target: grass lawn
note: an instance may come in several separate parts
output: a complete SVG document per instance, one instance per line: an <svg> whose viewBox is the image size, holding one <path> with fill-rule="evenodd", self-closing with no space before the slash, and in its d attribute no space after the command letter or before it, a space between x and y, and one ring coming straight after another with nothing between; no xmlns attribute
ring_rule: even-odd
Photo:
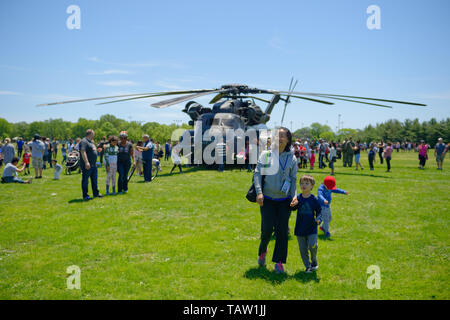
<svg viewBox="0 0 450 320"><path fill-rule="evenodd" d="M325 240L320 231L318 257L320 269L314 274L305 274L295 237L290 235L286 275L275 275L271 258L275 241L270 242L267 268L257 268L260 222L259 206L246 201L245 195L251 183L251 174L237 169L221 173L211 170L186 170L185 174L167 175L172 164L163 162L163 170L153 183L144 184L141 177L133 176L127 195L110 196L86 202L81 201L81 174L61 175L61 181L52 181L53 171L46 169L43 179L33 181L32 185L0 184L0 299L450 299L449 232L450 160L446 159L443 171L438 171L431 151L425 170L418 170L417 153L393 152L392 173L386 173L385 165L376 164L375 171L368 171L367 153L362 154L363 171L343 167L339 159L336 166L337 185L349 192L349 196L334 194L332 205L331 240ZM68 290L66 268L75 264L81 268L81 290ZM366 285L369 265L378 265L381 271L381 289L369 290ZM315 195L319 184L330 171L317 169L302 171L298 174L310 173L316 178ZM99 189L104 194L105 170L99 169ZM296 212L290 218L290 229L294 229Z"/></svg>

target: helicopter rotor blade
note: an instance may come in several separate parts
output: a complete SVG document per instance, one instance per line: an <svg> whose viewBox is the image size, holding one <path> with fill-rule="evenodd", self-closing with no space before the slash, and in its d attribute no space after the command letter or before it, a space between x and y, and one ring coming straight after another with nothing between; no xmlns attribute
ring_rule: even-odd
<svg viewBox="0 0 450 320"><path fill-rule="evenodd" d="M216 103L217 102L223 98L224 97L224 93L222 92L219 93L215 96L214 97L209 103L210 104Z"/></svg>
<svg viewBox="0 0 450 320"><path fill-rule="evenodd" d="M192 99L193 99L206 95L214 93L218 93L223 91L225 90L219 89L215 89L217 90L212 90L205 92L197 93L166 100L151 104L152 107L159 108L163 108L182 102Z"/></svg>
<svg viewBox="0 0 450 320"><path fill-rule="evenodd" d="M80 102L84 102L97 100L101 100L117 98L134 97L141 96L164 95L171 95L184 94L202 92L212 91L218 89L200 89L198 90L189 90L177 91L157 92L141 93L133 94L129 94L110 96L99 97L82 99L69 100L57 102L47 103L37 105L37 107L45 106L49 106L63 104ZM127 101L121 99L117 101Z"/></svg>
<svg viewBox="0 0 450 320"><path fill-rule="evenodd" d="M343 101L359 103L364 104L370 105L383 107L388 108L393 108L392 106L382 105L383 104L378 104L367 102L354 100L341 98L334 97L321 95L316 95L316 96L324 98L339 100Z"/></svg>
<svg viewBox="0 0 450 320"><path fill-rule="evenodd" d="M342 95L330 94L322 93L318 93L298 92L293 92L291 93L302 95L315 96L319 96L326 97L324 96L331 97L338 97L356 99L370 100L377 101L395 103L412 105L421 106L426 106L425 104L395 100L383 99L364 97L352 96ZM279 93L288 93L290 92L283 91L279 91Z"/></svg>
<svg viewBox="0 0 450 320"><path fill-rule="evenodd" d="M334 103L322 100L310 98L294 95L289 95L289 96L295 98L302 99L306 100L320 103L330 105L334 105ZM289 94L281 94L279 95L284 95L288 96L288 95Z"/></svg>
<svg viewBox="0 0 450 320"><path fill-rule="evenodd" d="M285 103L281 120L281 127L283 124L285 113L287 106L290 102L290 94L294 89L298 81L297 79L293 87L293 83L294 77L292 77L290 82L289 89L288 88L289 93L284 101L285 101Z"/></svg>

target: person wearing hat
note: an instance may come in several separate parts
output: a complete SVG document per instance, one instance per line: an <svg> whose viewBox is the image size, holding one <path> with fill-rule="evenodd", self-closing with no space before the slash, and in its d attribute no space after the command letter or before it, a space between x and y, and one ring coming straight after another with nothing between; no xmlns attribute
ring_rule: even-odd
<svg viewBox="0 0 450 320"><path fill-rule="evenodd" d="M142 152L143 167L144 177L144 181L147 182L151 182L152 178L152 164L154 153L154 145L150 139L149 135L145 134L144 134L142 138L143 138L143 146L137 146L136 148L137 150Z"/></svg>
<svg viewBox="0 0 450 320"><path fill-rule="evenodd" d="M436 158L437 166L437 170L442 170L443 161L445 157L446 151L446 144L443 143L443 139L441 138L439 138L437 143L434 149L434 154Z"/></svg>
<svg viewBox="0 0 450 320"><path fill-rule="evenodd" d="M337 188L335 178L331 176L327 176L319 187L318 190L318 199L321 206L321 212L323 223L320 229L325 233L325 237L329 238L331 235L329 231L329 226L332 219L330 206L331 202L331 193L337 193L344 194L348 195L348 192L342 189Z"/></svg>
<svg viewBox="0 0 450 320"><path fill-rule="evenodd" d="M119 137L120 141L118 145L119 147L117 169L119 174L118 181L118 193L120 194L127 193L128 189L128 173L131 167L131 163L130 158L131 156L133 166L135 166L134 152L132 143L128 141L128 135L126 131L121 131Z"/></svg>
<svg viewBox="0 0 450 320"><path fill-rule="evenodd" d="M31 151L32 165L35 171L35 178L38 179L42 178L43 162L43 158L45 150L45 145L41 140L41 138L39 134L35 134L33 139L28 145L31 149Z"/></svg>

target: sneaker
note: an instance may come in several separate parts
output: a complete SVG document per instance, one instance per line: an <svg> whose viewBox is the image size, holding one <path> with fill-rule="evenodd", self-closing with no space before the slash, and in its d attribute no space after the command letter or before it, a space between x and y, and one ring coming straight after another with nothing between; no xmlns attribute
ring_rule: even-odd
<svg viewBox="0 0 450 320"><path fill-rule="evenodd" d="M330 238L331 236L330 232L326 232L325 236L326 238Z"/></svg>
<svg viewBox="0 0 450 320"><path fill-rule="evenodd" d="M276 273L281 274L285 273L283 266L283 265L280 261L280 263L275 264L274 271L276 271Z"/></svg>
<svg viewBox="0 0 450 320"><path fill-rule="evenodd" d="M261 254L258 258L258 265L262 267L265 266L266 262L266 258L267 250L265 252Z"/></svg>
<svg viewBox="0 0 450 320"><path fill-rule="evenodd" d="M31 184L33 179L34 178L30 177L27 182L29 184Z"/></svg>
<svg viewBox="0 0 450 320"><path fill-rule="evenodd" d="M307 267L305 270L305 273L311 273L312 271L311 267Z"/></svg>
<svg viewBox="0 0 450 320"><path fill-rule="evenodd" d="M106 194L106 196L110 195L109 190L106 190L105 196Z"/></svg>
<svg viewBox="0 0 450 320"><path fill-rule="evenodd" d="M92 198L88 196L86 197L84 197L83 200L86 201L92 200Z"/></svg>
<svg viewBox="0 0 450 320"><path fill-rule="evenodd" d="M101 194L97 194L97 195L93 197L95 198L101 198L105 197Z"/></svg>
<svg viewBox="0 0 450 320"><path fill-rule="evenodd" d="M314 271L318 270L319 267L318 264L312 264L311 266L311 270Z"/></svg>

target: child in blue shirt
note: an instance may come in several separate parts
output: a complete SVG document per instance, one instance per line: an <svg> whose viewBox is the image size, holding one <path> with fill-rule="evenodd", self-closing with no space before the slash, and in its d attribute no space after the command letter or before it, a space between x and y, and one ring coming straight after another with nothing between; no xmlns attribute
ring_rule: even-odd
<svg viewBox="0 0 450 320"><path fill-rule="evenodd" d="M337 188L336 185L335 178L331 176L327 176L324 180L323 184L320 185L318 189L318 199L320 203L322 211L322 215L323 223L320 228L325 234L325 238L330 238L331 235L329 231L329 225L332 219L330 206L331 200L331 193L337 193L349 195L347 191Z"/></svg>
<svg viewBox="0 0 450 320"><path fill-rule="evenodd" d="M297 209L297 217L294 234L297 236L301 257L306 269L305 270L306 273L310 273L318 269L317 254L318 245L317 242L317 227L321 222L321 207L317 198L311 194L315 181L313 177L309 175L305 175L300 180L300 186L302 193L297 195L297 197L293 199L290 205L294 210ZM311 254L311 262L309 259L309 251Z"/></svg>

